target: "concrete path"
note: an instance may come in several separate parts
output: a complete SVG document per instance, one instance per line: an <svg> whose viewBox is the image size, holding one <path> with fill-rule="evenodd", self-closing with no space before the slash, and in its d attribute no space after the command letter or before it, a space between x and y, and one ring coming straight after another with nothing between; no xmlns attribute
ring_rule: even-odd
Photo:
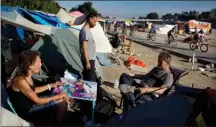
<svg viewBox="0 0 216 127"><path fill-rule="evenodd" d="M149 47L164 49L169 51L173 54L188 58L192 57L192 56L195 51L196 57L198 60L198 62L207 63L212 63L216 64L216 48L214 47L209 47L209 49L208 51L204 53L197 49L198 50L193 51L189 48L189 44L183 43L180 42L186 37L180 37L180 36L176 39L177 41L177 46L169 45L165 44L165 40L167 36L165 35L157 34L156 37L156 41L146 40L147 33L143 32L135 32L133 37L127 37L127 38L131 39L135 42L146 46L151 46ZM110 31L110 32L114 33L111 31ZM129 33L129 32L130 31L126 32Z"/></svg>

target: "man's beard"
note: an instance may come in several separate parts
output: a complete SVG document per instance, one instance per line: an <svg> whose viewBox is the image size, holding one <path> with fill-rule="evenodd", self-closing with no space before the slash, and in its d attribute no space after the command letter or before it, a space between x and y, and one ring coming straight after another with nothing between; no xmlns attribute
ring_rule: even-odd
<svg viewBox="0 0 216 127"><path fill-rule="evenodd" d="M90 28L92 28L96 26L97 25L89 24Z"/></svg>

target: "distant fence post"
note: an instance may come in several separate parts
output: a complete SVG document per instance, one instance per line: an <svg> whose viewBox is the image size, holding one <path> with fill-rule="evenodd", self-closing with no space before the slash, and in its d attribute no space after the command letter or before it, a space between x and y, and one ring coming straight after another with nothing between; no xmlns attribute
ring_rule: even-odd
<svg viewBox="0 0 216 127"><path fill-rule="evenodd" d="M192 61L192 72L194 70L195 58L195 52L193 52Z"/></svg>

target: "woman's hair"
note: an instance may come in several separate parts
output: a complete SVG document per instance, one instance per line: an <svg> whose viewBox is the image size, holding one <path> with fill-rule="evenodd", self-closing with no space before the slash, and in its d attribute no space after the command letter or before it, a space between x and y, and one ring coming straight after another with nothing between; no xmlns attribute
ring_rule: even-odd
<svg viewBox="0 0 216 127"><path fill-rule="evenodd" d="M38 56L40 56L40 53L37 51L25 50L27 51L23 51L20 55L18 61L19 70L18 73L20 75L28 76L28 74L29 66L33 65L35 63L37 55Z"/></svg>

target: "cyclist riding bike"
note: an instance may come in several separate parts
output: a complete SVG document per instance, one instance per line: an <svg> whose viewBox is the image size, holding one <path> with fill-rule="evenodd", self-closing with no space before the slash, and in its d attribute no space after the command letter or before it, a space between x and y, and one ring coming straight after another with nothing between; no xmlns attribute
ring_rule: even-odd
<svg viewBox="0 0 216 127"><path fill-rule="evenodd" d="M203 29L201 29L198 34L199 39L202 43L204 38L206 42L207 40L205 37Z"/></svg>
<svg viewBox="0 0 216 127"><path fill-rule="evenodd" d="M173 27L170 31L169 30L167 34L168 36L168 44L172 43L171 42L170 39L171 41L171 37L174 38L174 33L175 35L174 29Z"/></svg>
<svg viewBox="0 0 216 127"><path fill-rule="evenodd" d="M156 34L156 29L154 25L153 24L149 32L150 34L154 33L152 34Z"/></svg>

